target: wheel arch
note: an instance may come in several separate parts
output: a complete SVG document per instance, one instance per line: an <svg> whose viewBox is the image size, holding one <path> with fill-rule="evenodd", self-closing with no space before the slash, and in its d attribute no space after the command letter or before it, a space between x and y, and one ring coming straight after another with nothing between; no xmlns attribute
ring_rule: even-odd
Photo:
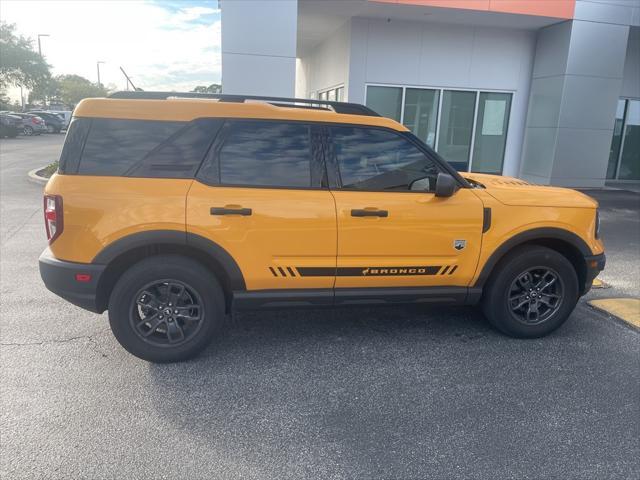
<svg viewBox="0 0 640 480"><path fill-rule="evenodd" d="M99 252L94 258L92 263L106 266L98 284L96 303L100 311L106 310L111 292L120 276L132 265L142 259L161 254L178 254L195 260L207 267L217 278L223 288L228 309L229 309L233 291L242 291L246 289L244 278L238 265L230 254L223 247L208 239L194 233L169 230L160 230L136 233L117 240Z"/></svg>
<svg viewBox="0 0 640 480"><path fill-rule="evenodd" d="M485 263L474 286L482 288L490 278L496 267L502 259L514 249L523 245L529 244L543 246L555 250L567 258L572 264L577 274L582 296L587 274L587 267L585 258L593 254L585 241L573 232L558 228L537 228L522 232L512 237L503 243L496 249Z"/></svg>

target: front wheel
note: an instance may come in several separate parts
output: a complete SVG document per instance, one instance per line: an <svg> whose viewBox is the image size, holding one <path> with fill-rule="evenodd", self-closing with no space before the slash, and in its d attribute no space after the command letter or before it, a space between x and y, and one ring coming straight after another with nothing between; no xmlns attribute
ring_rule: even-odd
<svg viewBox="0 0 640 480"><path fill-rule="evenodd" d="M32 127L28 126L25 126L23 130L24 135L29 136L30 136L34 135L34 131Z"/></svg>
<svg viewBox="0 0 640 480"><path fill-rule="evenodd" d="M562 325L574 309L578 299L578 281L575 269L568 259L554 250L539 246L529 245L520 247L509 254L497 265L485 289L482 305L485 315L491 324L505 334L519 338L535 338L547 335Z"/></svg>
<svg viewBox="0 0 640 480"><path fill-rule="evenodd" d="M115 286L109 300L109 319L111 328L116 338L127 351L138 357L151 362L163 363L185 360L196 355L209 344L214 334L223 323L225 305L223 292L216 278L210 271L191 259L177 255L159 255L142 260L125 272Z"/></svg>

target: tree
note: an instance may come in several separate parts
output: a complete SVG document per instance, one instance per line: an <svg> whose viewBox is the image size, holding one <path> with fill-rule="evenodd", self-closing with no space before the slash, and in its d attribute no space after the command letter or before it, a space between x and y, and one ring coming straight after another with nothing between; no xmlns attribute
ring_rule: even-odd
<svg viewBox="0 0 640 480"><path fill-rule="evenodd" d="M70 74L72 75L59 75L53 78L48 82L42 85L41 88L35 89L30 97L30 101L41 99L46 95L52 103L62 103L67 105L73 107L84 98L95 97L103 97L107 95L107 90L102 86L98 86L82 76Z"/></svg>
<svg viewBox="0 0 640 480"><path fill-rule="evenodd" d="M215 84L215 83L208 86L196 86L192 91L192 92L197 93L220 93L222 92L222 88L220 84Z"/></svg>
<svg viewBox="0 0 640 480"><path fill-rule="evenodd" d="M12 85L20 85L28 88L32 88L46 81L50 78L49 66L39 54L33 50L32 40L17 34L15 30L15 25L0 22L0 88L6 87Z"/></svg>

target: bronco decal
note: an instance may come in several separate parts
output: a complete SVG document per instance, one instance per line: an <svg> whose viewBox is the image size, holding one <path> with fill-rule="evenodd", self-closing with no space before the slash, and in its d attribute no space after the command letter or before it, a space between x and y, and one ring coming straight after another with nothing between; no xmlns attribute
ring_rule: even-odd
<svg viewBox="0 0 640 480"><path fill-rule="evenodd" d="M268 267L272 275L276 277L289 277L340 276L408 276L439 275L450 275L454 273L458 266L445 265L447 266L402 266L380 267L291 267Z"/></svg>

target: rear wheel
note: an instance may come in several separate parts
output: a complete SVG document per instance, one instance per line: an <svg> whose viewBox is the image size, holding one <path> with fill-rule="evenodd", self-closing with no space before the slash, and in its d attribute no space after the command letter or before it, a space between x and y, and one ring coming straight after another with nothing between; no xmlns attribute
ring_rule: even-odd
<svg viewBox="0 0 640 480"><path fill-rule="evenodd" d="M196 262L188 258L176 255L162 255L148 258L137 263L124 273L115 286L109 300L109 321L114 335L124 348L137 357L153 362L162 363L180 361L193 357L209 344L214 334L223 323L225 302L221 287L213 274Z"/></svg>
<svg viewBox="0 0 640 480"><path fill-rule="evenodd" d="M530 245L518 248L512 252L498 264L484 292L482 305L485 315L491 324L505 334L520 338L534 338L546 335L562 325L574 309L578 299L578 279L574 268L567 258L554 250L543 247Z"/></svg>

